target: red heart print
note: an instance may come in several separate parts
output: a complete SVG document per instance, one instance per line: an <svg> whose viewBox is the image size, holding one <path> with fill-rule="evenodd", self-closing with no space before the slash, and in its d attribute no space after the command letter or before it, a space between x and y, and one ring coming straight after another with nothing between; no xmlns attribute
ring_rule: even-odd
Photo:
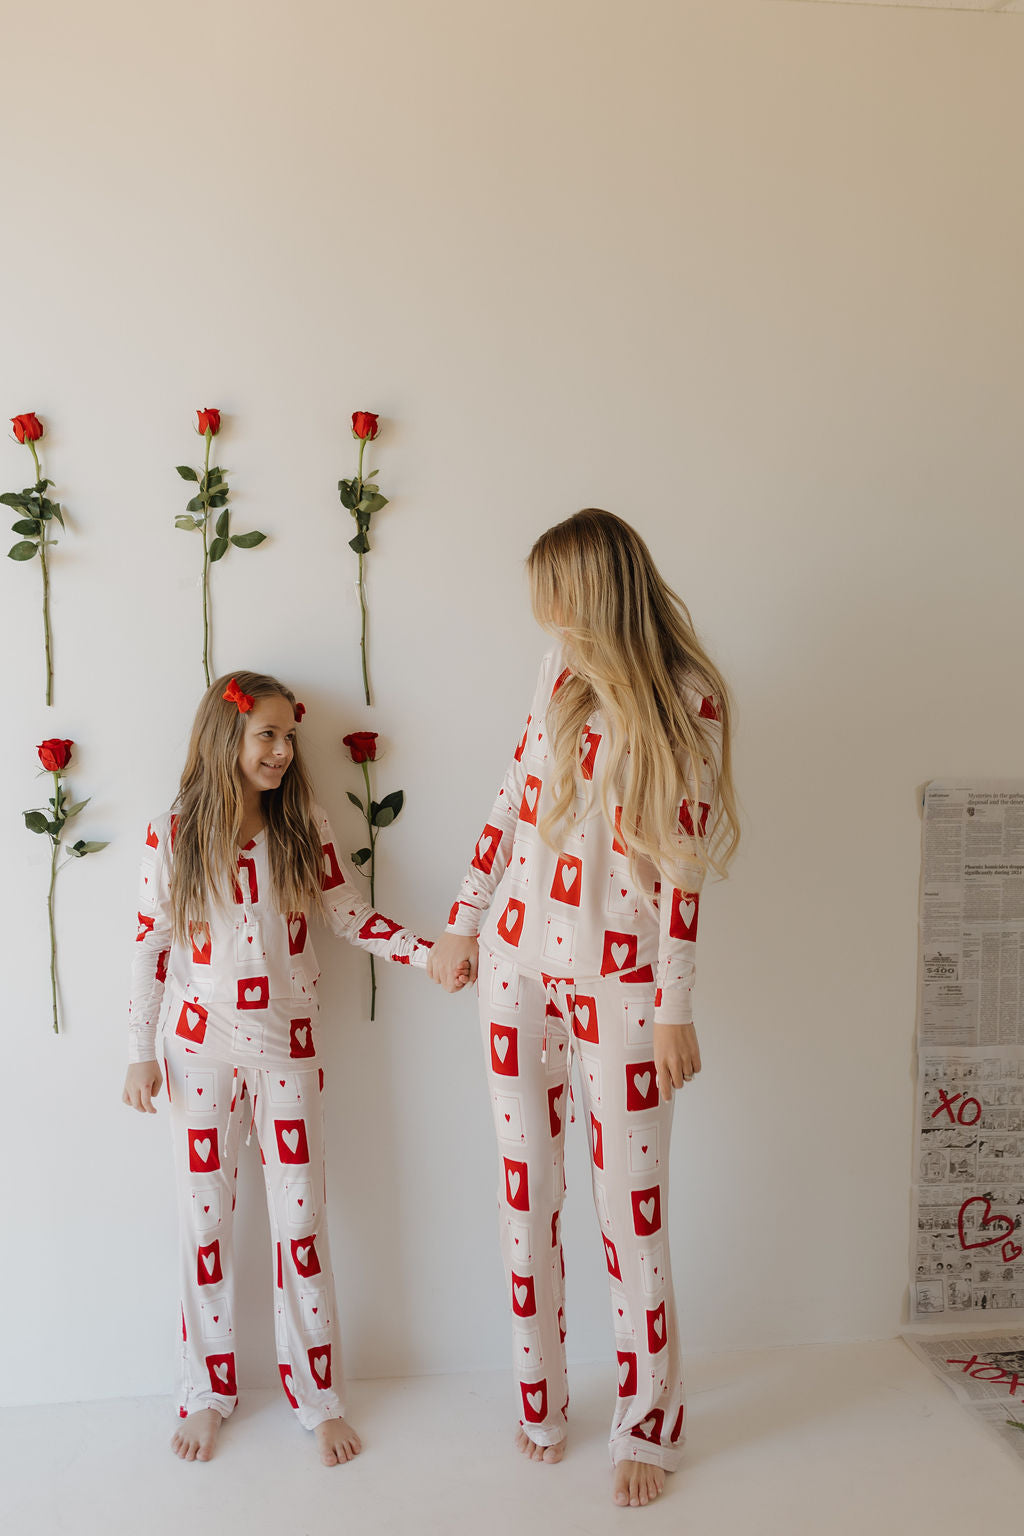
<svg viewBox="0 0 1024 1536"><path fill-rule="evenodd" d="M986 1195L969 1198L963 1202L958 1215L958 1230L961 1246L963 1250L982 1248L998 1244L1011 1237L1014 1229L1012 1220L1007 1216L999 1214L992 1214L991 1202ZM965 1232L965 1216L969 1208L974 1204L982 1205L985 1210L980 1222L981 1229L994 1227L997 1223L1002 1224L1003 1230L995 1231L991 1236L983 1238L979 1241L968 1241Z"/></svg>

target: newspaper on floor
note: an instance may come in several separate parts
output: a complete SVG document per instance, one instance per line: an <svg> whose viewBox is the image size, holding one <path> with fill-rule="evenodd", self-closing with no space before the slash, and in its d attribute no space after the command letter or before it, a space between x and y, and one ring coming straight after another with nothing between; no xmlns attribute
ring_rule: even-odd
<svg viewBox="0 0 1024 1536"><path fill-rule="evenodd" d="M936 1335L903 1333L903 1338L915 1354L949 1387L977 1421L996 1433L1005 1446L1024 1461L1024 1335L1023 1331L1015 1334Z"/></svg>
<svg viewBox="0 0 1024 1536"><path fill-rule="evenodd" d="M959 1327L1024 1313L1024 835L1024 781L964 782L932 781L925 792L919 940L918 1045L910 1296L912 1320L943 1319Z"/></svg>

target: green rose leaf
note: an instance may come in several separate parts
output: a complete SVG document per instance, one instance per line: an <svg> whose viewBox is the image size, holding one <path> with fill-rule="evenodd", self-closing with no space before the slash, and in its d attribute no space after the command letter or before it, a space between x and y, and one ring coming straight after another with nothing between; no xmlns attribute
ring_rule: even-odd
<svg viewBox="0 0 1024 1536"><path fill-rule="evenodd" d="M47 831L48 827L48 820L44 813L37 810L23 812L26 828L34 833L43 833Z"/></svg>
<svg viewBox="0 0 1024 1536"><path fill-rule="evenodd" d="M79 813L89 802L91 797L90 797L69 807L64 811L65 820L70 819Z"/></svg>
<svg viewBox="0 0 1024 1536"><path fill-rule="evenodd" d="M247 549L255 547L266 539L267 535L259 531L252 531L244 534L231 536L231 542L238 547Z"/></svg>
<svg viewBox="0 0 1024 1536"><path fill-rule="evenodd" d="M176 468L178 474L184 480L198 483L199 477L196 471L190 467L185 465L178 465Z"/></svg>
<svg viewBox="0 0 1024 1536"><path fill-rule="evenodd" d="M8 557L17 561L25 561L30 559L36 554L38 546L35 542L21 541L13 546L8 552Z"/></svg>
<svg viewBox="0 0 1024 1536"><path fill-rule="evenodd" d="M370 550L370 546L364 533L360 532L356 537L349 541L349 547L358 554L364 554Z"/></svg>
<svg viewBox="0 0 1024 1536"><path fill-rule="evenodd" d="M381 808L390 808L393 812L395 817L399 816L404 804L404 792L400 790L389 793L381 802Z"/></svg>
<svg viewBox="0 0 1024 1536"><path fill-rule="evenodd" d="M20 494L11 492L0 495L0 503L15 509L28 512L32 510L33 501L31 493L27 494Z"/></svg>
<svg viewBox="0 0 1024 1536"><path fill-rule="evenodd" d="M216 535L220 538L226 538L228 530L229 513L226 509L219 516L216 523Z"/></svg>
<svg viewBox="0 0 1024 1536"><path fill-rule="evenodd" d="M395 819L395 813L393 809L389 807L381 806L373 817L373 825L379 828L383 828L389 826Z"/></svg>
<svg viewBox="0 0 1024 1536"><path fill-rule="evenodd" d="M185 515L175 516L175 526L180 529L194 531L197 526L197 522L193 517Z"/></svg>
<svg viewBox="0 0 1024 1536"><path fill-rule="evenodd" d="M365 809L364 805L360 798L352 792L350 790L347 795L350 802L361 811Z"/></svg>
<svg viewBox="0 0 1024 1536"><path fill-rule="evenodd" d="M226 552L228 547L228 539L221 537L215 537L211 542L209 546L209 561L213 563L220 560Z"/></svg>
<svg viewBox="0 0 1024 1536"><path fill-rule="evenodd" d="M51 503L49 504L52 508L52 514L60 524L63 529L65 526L61 506L57 503Z"/></svg>
<svg viewBox="0 0 1024 1536"><path fill-rule="evenodd" d="M82 856L99 851L109 845L107 841L88 841L78 845L76 843L76 847L80 847L80 856Z"/></svg>
<svg viewBox="0 0 1024 1536"><path fill-rule="evenodd" d="M193 513L204 511L204 502L202 496L197 496L188 501L186 511Z"/></svg>
<svg viewBox="0 0 1024 1536"><path fill-rule="evenodd" d="M46 830L50 835L55 836L59 835L62 829L64 817L61 815L59 819L48 820L46 826Z"/></svg>
<svg viewBox="0 0 1024 1536"><path fill-rule="evenodd" d="M342 504L347 510L352 510L355 506L358 499L351 481L342 480L338 482L339 495Z"/></svg>
<svg viewBox="0 0 1024 1536"><path fill-rule="evenodd" d="M41 529L39 525L39 521L35 519L21 519L13 523L12 527L12 531L19 534L37 536L41 533Z"/></svg>
<svg viewBox="0 0 1024 1536"><path fill-rule="evenodd" d="M378 493L363 498L358 504L358 510L371 514L379 510L388 504L388 498L384 497Z"/></svg>
<svg viewBox="0 0 1024 1536"><path fill-rule="evenodd" d="M224 472L222 468L218 466L213 466L206 477L205 482L209 488L221 482L224 476Z"/></svg>
<svg viewBox="0 0 1024 1536"><path fill-rule="evenodd" d="M368 861L372 856L372 850L365 847L352 854L352 862L356 867L360 867Z"/></svg>
<svg viewBox="0 0 1024 1536"><path fill-rule="evenodd" d="M227 488L219 488L213 490L209 496L209 506L214 509L224 507L228 499L228 492Z"/></svg>

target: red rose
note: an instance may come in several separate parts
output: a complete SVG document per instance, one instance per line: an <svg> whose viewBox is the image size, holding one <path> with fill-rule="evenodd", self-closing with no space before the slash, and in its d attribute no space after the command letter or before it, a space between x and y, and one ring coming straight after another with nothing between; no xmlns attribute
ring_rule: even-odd
<svg viewBox="0 0 1024 1536"><path fill-rule="evenodd" d="M358 411L353 413L352 420L352 426L353 436L359 440L374 440L379 432L379 419L376 413Z"/></svg>
<svg viewBox="0 0 1024 1536"><path fill-rule="evenodd" d="M349 749L352 760L358 764L368 761L374 761L376 757L376 746L378 733L362 731L350 734L343 737L343 742Z"/></svg>
<svg viewBox="0 0 1024 1536"><path fill-rule="evenodd" d="M295 722L300 723L306 711L306 706L301 702L297 701L294 705L293 711Z"/></svg>
<svg viewBox="0 0 1024 1536"><path fill-rule="evenodd" d="M43 768L50 772L59 772L67 766L70 760L73 741L55 738L49 738L38 746L38 756Z"/></svg>
<svg viewBox="0 0 1024 1536"><path fill-rule="evenodd" d="M208 430L212 436L216 436L219 432L221 424L221 413L219 409L211 408L204 408L196 412L197 430L199 434L204 436Z"/></svg>
<svg viewBox="0 0 1024 1536"><path fill-rule="evenodd" d="M44 430L43 426L35 413L26 413L11 419L15 436L19 443L36 441L42 437Z"/></svg>

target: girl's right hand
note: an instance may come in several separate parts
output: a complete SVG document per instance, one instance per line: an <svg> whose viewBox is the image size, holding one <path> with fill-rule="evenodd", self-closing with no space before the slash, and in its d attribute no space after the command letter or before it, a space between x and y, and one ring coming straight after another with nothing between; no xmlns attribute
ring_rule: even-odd
<svg viewBox="0 0 1024 1536"><path fill-rule="evenodd" d="M454 992L476 980L478 957L478 942L475 936L457 935L445 932L434 944L427 957L427 974L449 992Z"/></svg>
<svg viewBox="0 0 1024 1536"><path fill-rule="evenodd" d="M156 1113L156 1108L152 1101L159 1093L163 1080L161 1070L157 1061L153 1061L131 1064L127 1071L122 1097L122 1102L140 1112Z"/></svg>

